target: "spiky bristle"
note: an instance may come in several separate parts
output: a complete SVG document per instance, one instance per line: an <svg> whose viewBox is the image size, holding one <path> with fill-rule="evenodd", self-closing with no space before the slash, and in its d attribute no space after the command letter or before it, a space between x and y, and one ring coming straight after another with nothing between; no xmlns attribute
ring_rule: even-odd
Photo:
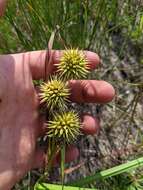
<svg viewBox="0 0 143 190"><path fill-rule="evenodd" d="M79 49L69 49L64 51L59 64L57 64L58 70L58 72L60 72L62 77L66 80L75 79L81 79L86 77L89 72L88 63L83 52L78 50Z"/></svg>
<svg viewBox="0 0 143 190"><path fill-rule="evenodd" d="M67 112L59 114L55 114L53 120L54 121L49 121L48 125L47 123L48 131L47 135L50 137L52 137L58 140L61 139L65 140L65 142L70 143L80 134L80 124L79 117L77 113L73 111L68 111L70 112Z"/></svg>
<svg viewBox="0 0 143 190"><path fill-rule="evenodd" d="M53 110L53 108L59 108L57 109L62 110L66 108L67 106L68 98L70 94L70 91L66 83L59 79L55 78L50 80L46 83L43 83L40 88L41 90L40 97L41 101L39 102L46 104L48 109L51 110Z"/></svg>

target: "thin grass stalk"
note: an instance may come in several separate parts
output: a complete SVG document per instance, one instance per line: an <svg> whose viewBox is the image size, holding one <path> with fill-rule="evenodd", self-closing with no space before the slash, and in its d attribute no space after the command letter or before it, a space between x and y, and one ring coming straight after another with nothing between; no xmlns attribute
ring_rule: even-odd
<svg viewBox="0 0 143 190"><path fill-rule="evenodd" d="M64 189L64 180L65 176L64 172L65 168L65 143L64 143L61 149L61 178L62 186L62 190Z"/></svg>
<svg viewBox="0 0 143 190"><path fill-rule="evenodd" d="M81 187L88 184L95 182L95 180L108 178L109 177L115 176L125 172L127 172L138 167L139 167L143 166L143 157L136 159L132 161L130 161L124 164L118 165L120 166L115 166L115 167L102 171L86 177L79 180L74 181L71 183L67 185L69 185Z"/></svg>
<svg viewBox="0 0 143 190"><path fill-rule="evenodd" d="M37 184L39 185L35 187L34 190L62 190L62 185L58 185L43 183L39 184ZM95 189L84 188L74 187L68 186L64 186L64 190L98 190L94 188Z"/></svg>

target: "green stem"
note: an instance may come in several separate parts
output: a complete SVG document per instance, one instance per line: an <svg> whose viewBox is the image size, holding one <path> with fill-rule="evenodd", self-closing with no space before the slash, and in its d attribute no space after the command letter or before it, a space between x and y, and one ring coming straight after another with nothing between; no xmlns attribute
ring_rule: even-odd
<svg viewBox="0 0 143 190"><path fill-rule="evenodd" d="M63 190L64 186L64 176L65 162L65 142L62 146L61 151L61 178L62 186L62 190Z"/></svg>
<svg viewBox="0 0 143 190"><path fill-rule="evenodd" d="M79 180L74 181L71 183L67 185L69 185L81 187L90 183L92 183L96 181L94 180L100 179L104 179L108 177L110 177L121 174L122 173L127 172L132 169L142 166L143 166L143 157L140 158L132 161L130 161L124 164L122 164L118 166L102 171L89 176L81 179Z"/></svg>
<svg viewBox="0 0 143 190"><path fill-rule="evenodd" d="M46 166L45 165L45 170L43 175L38 179L35 185L35 189L37 185L42 182L45 181L45 180L49 174L51 170L52 166L52 163L55 155L58 149L58 147L56 145L54 140L49 138L47 153L47 160L48 162Z"/></svg>
<svg viewBox="0 0 143 190"><path fill-rule="evenodd" d="M38 184L34 189L35 190L62 190L63 188L61 185L50 184L44 183L40 183L42 184ZM64 185L64 190L98 190L94 188L94 189L85 188L73 187L69 186L65 186Z"/></svg>

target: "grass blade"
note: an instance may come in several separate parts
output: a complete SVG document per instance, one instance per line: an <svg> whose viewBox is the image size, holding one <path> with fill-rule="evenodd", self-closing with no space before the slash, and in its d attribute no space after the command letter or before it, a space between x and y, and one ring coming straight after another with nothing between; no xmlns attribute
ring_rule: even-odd
<svg viewBox="0 0 143 190"><path fill-rule="evenodd" d="M62 190L64 189L64 179L65 173L64 175L65 163L65 145L63 145L61 149L61 178L62 186Z"/></svg>
<svg viewBox="0 0 143 190"><path fill-rule="evenodd" d="M49 184L45 183L40 183L42 184L38 184L34 189L35 190L62 190L62 186L60 185ZM64 186L64 190L98 190L94 188L95 189L84 188L74 187L68 186Z"/></svg>
<svg viewBox="0 0 143 190"><path fill-rule="evenodd" d="M77 186L81 187L90 183L96 182L94 181L98 179L103 179L114 176L118 175L122 173L127 172L132 169L134 169L138 167L143 166L143 157L141 157L141 158L133 160L134 161L130 161L124 164L122 164L118 166L102 171L86 177L82 179L75 181L71 183L70 184L70 185Z"/></svg>

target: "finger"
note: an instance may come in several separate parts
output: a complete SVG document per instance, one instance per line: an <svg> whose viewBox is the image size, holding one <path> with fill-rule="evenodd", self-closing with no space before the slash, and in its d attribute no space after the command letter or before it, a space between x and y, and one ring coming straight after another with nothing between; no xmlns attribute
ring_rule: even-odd
<svg viewBox="0 0 143 190"><path fill-rule="evenodd" d="M78 148L72 145L68 145L70 146L66 147L65 162L68 163L77 159L79 155L79 151ZM55 158L53 162L54 166L60 165L59 164L61 159L60 156L61 158L60 153L58 153L58 154Z"/></svg>
<svg viewBox="0 0 143 190"><path fill-rule="evenodd" d="M66 149L65 162L67 163L73 161L77 159L79 155L79 151L78 148L72 145L68 146Z"/></svg>
<svg viewBox="0 0 143 190"><path fill-rule="evenodd" d="M46 155L44 151L42 149L38 149L35 154L34 157L34 159L31 166L31 169L34 169L43 167L45 164L46 159Z"/></svg>
<svg viewBox="0 0 143 190"><path fill-rule="evenodd" d="M98 133L98 132L100 128L100 124L99 119L95 118L92 116L88 114L83 114L85 115L81 116L81 120L82 122L81 126L81 130L83 133L92 135L96 133ZM41 137L45 135L47 133L48 129L48 127L46 123L46 119L42 116L40 120L39 125L37 129L37 137Z"/></svg>
<svg viewBox="0 0 143 190"><path fill-rule="evenodd" d="M69 97L71 101L79 103L105 103L109 102L114 98L115 94L115 90L112 85L106 82L107 81L89 80L71 80L70 82L69 80L70 96L71 97Z"/></svg>
<svg viewBox="0 0 143 190"><path fill-rule="evenodd" d="M83 81L77 80L73 80L69 82L69 86L71 90L71 93L70 98L73 102L82 103L106 103L111 101L115 95L115 91L112 85L104 81L90 80L81 80Z"/></svg>
<svg viewBox="0 0 143 190"><path fill-rule="evenodd" d="M99 119L96 118L88 114L89 115L85 114L87 115L83 115L82 118L82 126L81 131L86 134L89 135L93 135L98 133L100 128L100 123Z"/></svg>
<svg viewBox="0 0 143 190"><path fill-rule="evenodd" d="M38 122L37 127L35 127L35 132L36 130L35 134L36 132L36 138L43 137L47 132L47 122L45 116L41 115L43 116L40 116Z"/></svg>
<svg viewBox="0 0 143 190"><path fill-rule="evenodd" d="M7 1L8 0L0 0L0 17L3 16L5 9Z"/></svg>
<svg viewBox="0 0 143 190"><path fill-rule="evenodd" d="M45 62L47 51L43 50L41 51L37 51L29 52L25 53L26 62L30 64L30 68L32 73L33 79L40 79L45 77ZM51 60L50 65L48 65L48 71L47 76L55 71L56 71L56 66L54 66L60 62L61 55L62 57L63 51L61 50L52 50L51 52L50 50L50 54ZM87 58L89 67L91 70L95 69L100 62L99 56L95 53L88 51L84 51L86 58ZM48 64L47 62L46 64Z"/></svg>
<svg viewBox="0 0 143 190"><path fill-rule="evenodd" d="M35 154L33 164L32 162L31 169L33 169L40 168L44 166L45 166L47 158L46 159L46 155L43 150L39 149L38 149ZM78 158L79 154L79 152L77 148L72 145L71 145L66 148L65 161L67 163L73 161ZM55 157L53 161L53 166L55 166L59 165L60 161L60 154L59 152L56 156L55 154Z"/></svg>

